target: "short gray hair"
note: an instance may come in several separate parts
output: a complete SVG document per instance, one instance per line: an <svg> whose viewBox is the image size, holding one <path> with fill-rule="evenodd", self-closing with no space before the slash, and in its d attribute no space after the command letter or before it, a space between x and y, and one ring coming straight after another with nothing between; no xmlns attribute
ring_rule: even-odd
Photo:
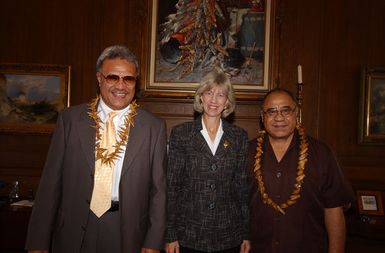
<svg viewBox="0 0 385 253"><path fill-rule="evenodd" d="M226 94L228 100L222 113L222 117L225 118L231 114L234 111L236 102L235 101L235 93L229 78L223 71L219 70L215 70L206 74L201 81L199 86L195 94L194 99L194 110L200 113L204 112L203 111L203 107L201 99L203 93L209 90L214 86L218 86L222 88Z"/></svg>
<svg viewBox="0 0 385 253"><path fill-rule="evenodd" d="M103 64L106 59L118 59L116 58L122 59L134 64L136 68L136 73L138 77L139 73L139 64L137 59L135 55L126 47L122 45L115 45L108 47L101 53L96 62L96 70L99 71L101 70Z"/></svg>

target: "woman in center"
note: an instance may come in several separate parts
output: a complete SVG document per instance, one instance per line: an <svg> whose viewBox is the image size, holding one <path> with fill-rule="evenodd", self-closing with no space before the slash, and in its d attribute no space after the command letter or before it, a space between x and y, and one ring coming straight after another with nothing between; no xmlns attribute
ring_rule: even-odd
<svg viewBox="0 0 385 253"><path fill-rule="evenodd" d="M165 248L167 253L200 253L205 252L246 253L250 250L249 233L248 184L247 179L246 159L248 140L246 131L241 128L229 123L224 119L235 110L235 94L229 79L222 71L213 71L204 76L195 94L194 101L194 110L200 114L194 121L181 124L172 129L169 142L169 152L167 178L168 186L168 222Z"/></svg>

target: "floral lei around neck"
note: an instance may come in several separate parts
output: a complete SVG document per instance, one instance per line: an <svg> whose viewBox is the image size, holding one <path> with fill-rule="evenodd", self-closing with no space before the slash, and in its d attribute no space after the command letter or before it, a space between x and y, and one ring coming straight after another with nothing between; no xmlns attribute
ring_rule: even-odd
<svg viewBox="0 0 385 253"><path fill-rule="evenodd" d="M297 172L296 180L294 185L294 189L291 194L288 200L284 203L278 204L274 202L266 192L264 184L263 177L261 171L261 161L263 152L262 148L266 132L265 130L259 131L259 135L257 138L257 145L255 159L255 165L254 170L255 176L257 180L259 193L264 204L267 204L271 206L278 212L284 215L285 213L284 209L295 204L300 198L301 185L302 185L305 175L304 173L305 165L308 160L308 141L303 127L297 125L297 129L299 133L300 141L300 147L298 159Z"/></svg>
<svg viewBox="0 0 385 253"><path fill-rule="evenodd" d="M88 114L90 118L94 120L96 126L92 126L96 129L96 145L95 149L96 155L96 161L100 159L102 164L106 164L110 166L114 164L115 160L120 157L119 155L123 150L123 146L128 142L130 130L130 126L134 126L134 119L137 114L136 110L138 106L135 100L131 102L130 112L125 116L124 123L124 127L120 129L117 133L120 139L114 146L115 150L111 153L108 152L107 149L101 147L101 141L102 135L100 132L101 118L98 116L97 107L100 97L98 96L92 100L88 106L89 110Z"/></svg>

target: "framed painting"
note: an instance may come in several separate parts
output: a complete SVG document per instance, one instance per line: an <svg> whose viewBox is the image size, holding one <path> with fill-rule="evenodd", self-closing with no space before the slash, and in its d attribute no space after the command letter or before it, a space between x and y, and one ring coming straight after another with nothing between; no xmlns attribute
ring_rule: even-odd
<svg viewBox="0 0 385 253"><path fill-rule="evenodd" d="M371 215L384 215L383 204L382 199L382 195L381 191L358 191L356 192L357 196L358 206L359 212L360 214Z"/></svg>
<svg viewBox="0 0 385 253"><path fill-rule="evenodd" d="M192 97L201 80L204 75L214 69L221 69L229 76L238 98L245 99L253 99L268 91L271 84L271 45L272 5L274 1L270 0L225 0L221 1L211 0L200 1L170 0L151 0L150 5L151 12L149 16L150 36L148 64L146 80L142 85L142 94L145 96Z"/></svg>
<svg viewBox="0 0 385 253"><path fill-rule="evenodd" d="M360 95L360 104L359 137L359 142L362 144L385 144L385 68L364 68L362 71L362 77Z"/></svg>
<svg viewBox="0 0 385 253"><path fill-rule="evenodd" d="M2 63L0 67L0 131L4 132L25 133L51 133L53 129L59 111L69 106L70 92L70 66L62 65L23 64L6 64Z"/></svg>

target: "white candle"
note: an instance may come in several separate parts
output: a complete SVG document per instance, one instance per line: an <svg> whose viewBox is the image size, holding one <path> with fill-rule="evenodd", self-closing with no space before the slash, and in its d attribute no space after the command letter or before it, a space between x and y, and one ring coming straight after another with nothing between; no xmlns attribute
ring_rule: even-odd
<svg viewBox="0 0 385 253"><path fill-rule="evenodd" d="M300 65L299 64L297 68L298 72L298 83L302 84L302 66Z"/></svg>

